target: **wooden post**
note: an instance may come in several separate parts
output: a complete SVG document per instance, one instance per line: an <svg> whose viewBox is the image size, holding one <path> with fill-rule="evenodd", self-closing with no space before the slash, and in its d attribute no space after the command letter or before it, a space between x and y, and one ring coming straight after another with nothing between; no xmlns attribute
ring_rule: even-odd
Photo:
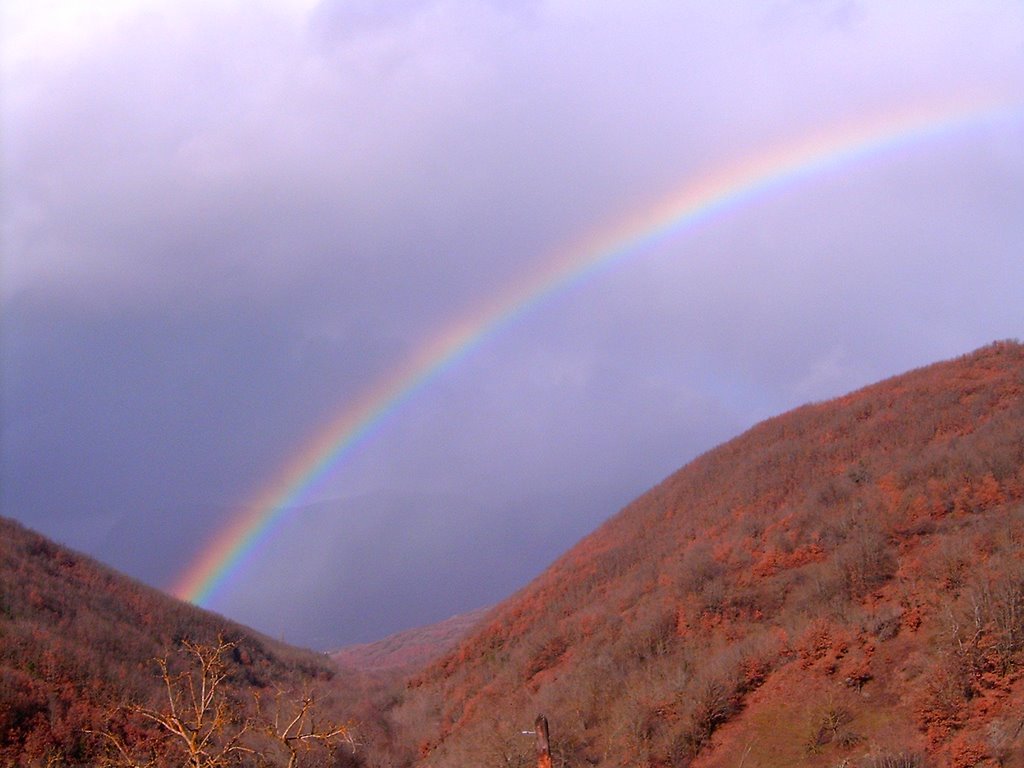
<svg viewBox="0 0 1024 768"><path fill-rule="evenodd" d="M535 728L538 757L537 768L552 768L552 761L550 753L549 734L548 723L546 717L541 714L536 717L535 724Z"/></svg>

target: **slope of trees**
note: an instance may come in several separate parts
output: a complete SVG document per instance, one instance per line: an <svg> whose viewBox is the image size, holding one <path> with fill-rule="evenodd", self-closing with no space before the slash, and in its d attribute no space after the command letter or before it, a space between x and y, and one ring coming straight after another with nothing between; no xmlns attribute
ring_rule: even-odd
<svg viewBox="0 0 1024 768"><path fill-rule="evenodd" d="M957 360L914 371L826 403L812 404L765 422L682 468L578 544L525 589L498 607L459 647L412 679L391 705L391 721L407 750L396 760L432 766L528 765L531 743L519 734L540 711L551 717L556 764L609 766L904 765L1024 765L1024 462L1024 346L1004 341Z"/></svg>
<svg viewBox="0 0 1024 768"><path fill-rule="evenodd" d="M155 659L163 658L186 642L215 647L221 634L231 642L222 690L228 695L251 698L252 692L322 691L322 709L341 723L347 719L339 707L335 666L321 654L291 648L219 617L165 596L6 519L0 518L0 765L95 765L107 747L97 733L116 731L132 744L142 744L160 734L154 723L128 717L132 705L148 706L156 712L166 697Z"/></svg>

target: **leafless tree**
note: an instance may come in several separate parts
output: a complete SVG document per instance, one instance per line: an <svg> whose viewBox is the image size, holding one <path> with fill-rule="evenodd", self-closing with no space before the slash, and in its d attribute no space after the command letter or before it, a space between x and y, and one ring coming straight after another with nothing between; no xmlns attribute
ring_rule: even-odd
<svg viewBox="0 0 1024 768"><path fill-rule="evenodd" d="M295 701L279 690L268 708L256 695L250 708L244 700L231 696L227 684L229 673L226 656L236 645L219 636L216 644L209 645L183 640L181 652L187 662L184 671L176 672L170 655L156 659L163 685L165 701L159 708L140 705L128 706L128 713L156 725L162 737L146 759L138 757L134 745L110 731L94 732L108 743L108 764L120 768L148 768L168 764L168 758L179 761L182 768L231 768L244 765L281 765L275 757L285 754L287 768L300 768L306 755L322 755L342 743L354 744L351 727L321 720L317 717L314 697L308 694Z"/></svg>

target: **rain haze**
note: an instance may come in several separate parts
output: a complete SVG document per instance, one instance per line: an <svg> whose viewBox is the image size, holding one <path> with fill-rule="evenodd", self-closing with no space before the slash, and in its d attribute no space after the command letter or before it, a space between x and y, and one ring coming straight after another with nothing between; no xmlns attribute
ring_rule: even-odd
<svg viewBox="0 0 1024 768"><path fill-rule="evenodd" d="M328 424L455 324L515 291L558 256L638 219L703 175L792 143L911 109L988 100L1004 107L784 183L630 253L517 309L400 400L380 403L386 414L293 503L205 604L266 633L321 650L373 639L501 600L633 498L694 457L767 417L1000 339L1024 337L1024 6L1019 2L770 0L766 2L617 2L472 0L193 2L9 0L2 10L2 513L159 588L170 590L238 511L273 484Z"/></svg>

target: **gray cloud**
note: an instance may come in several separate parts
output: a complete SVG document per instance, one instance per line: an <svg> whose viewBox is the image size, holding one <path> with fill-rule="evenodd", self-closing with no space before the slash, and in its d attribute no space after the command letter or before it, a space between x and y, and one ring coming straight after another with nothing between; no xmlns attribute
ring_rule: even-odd
<svg viewBox="0 0 1024 768"><path fill-rule="evenodd" d="M588 237L649 209L699 175L797 138L909 107L992 93L1024 100L1024 13L1019 4L837 2L584 4L571 2L345 2L179 3L153 2L116 12L66 3L70 17L12 2L4 25L2 339L2 511L152 583L167 587L200 545L327 421L427 340ZM625 502L695 455L764 417L1002 337L1022 335L1024 127L1019 113L909 145L784 187L647 249L528 310L397 410L310 495L217 599L215 608L275 634L326 648L499 600Z"/></svg>

